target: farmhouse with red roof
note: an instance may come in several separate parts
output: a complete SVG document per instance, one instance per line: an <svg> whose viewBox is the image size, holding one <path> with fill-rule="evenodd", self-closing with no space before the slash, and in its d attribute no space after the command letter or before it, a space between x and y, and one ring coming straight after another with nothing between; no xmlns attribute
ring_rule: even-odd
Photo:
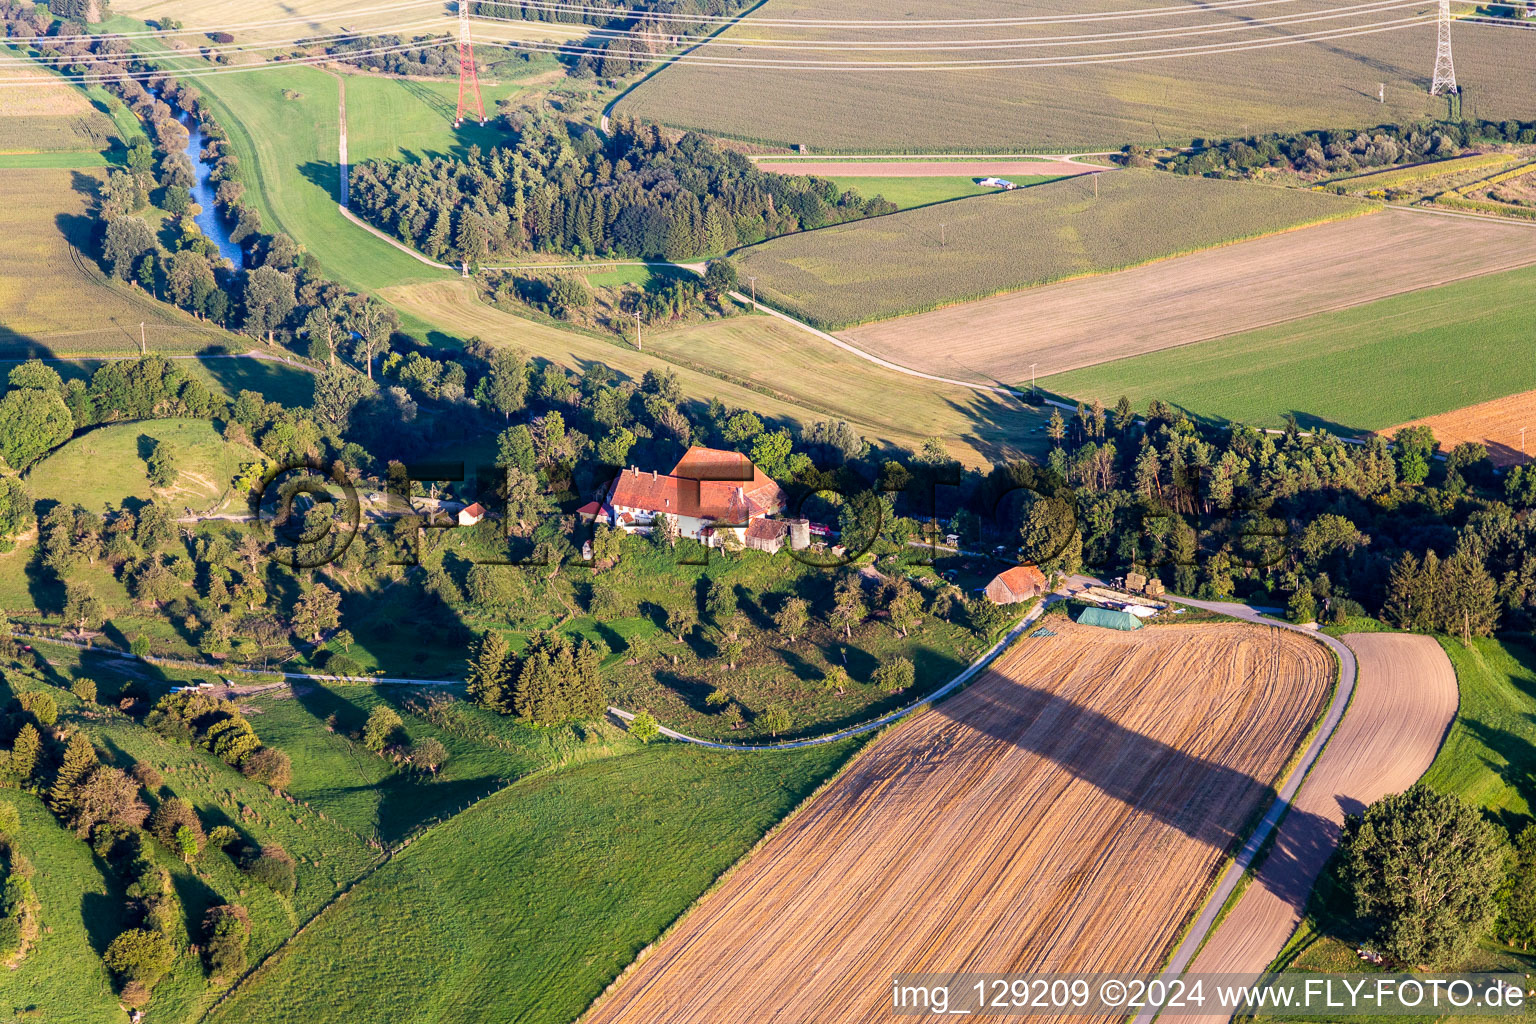
<svg viewBox="0 0 1536 1024"><path fill-rule="evenodd" d="M787 497L781 487L743 454L697 446L690 448L668 474L631 467L622 471L612 484L603 504L611 525L631 532L648 531L657 514L666 514L674 525L678 535L716 544L726 530L734 534L738 541L744 540L748 526L782 511Z"/></svg>

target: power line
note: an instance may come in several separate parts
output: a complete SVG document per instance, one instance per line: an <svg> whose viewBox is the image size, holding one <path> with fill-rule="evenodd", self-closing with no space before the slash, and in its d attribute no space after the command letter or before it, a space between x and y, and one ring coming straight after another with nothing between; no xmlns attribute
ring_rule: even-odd
<svg viewBox="0 0 1536 1024"><path fill-rule="evenodd" d="M210 54L225 56L274 50L378 36L381 32L390 33L442 24L439 19L362 32L347 32L316 36L306 36L298 39L244 44L227 44L155 51L147 50L132 50L118 54L87 53L73 56L66 54L42 54L35 56L0 56L0 65L111 62L132 58L149 59L188 57L206 57ZM93 41L108 41L124 38L113 34L72 37L52 37L54 41L74 39L89 39Z"/></svg>

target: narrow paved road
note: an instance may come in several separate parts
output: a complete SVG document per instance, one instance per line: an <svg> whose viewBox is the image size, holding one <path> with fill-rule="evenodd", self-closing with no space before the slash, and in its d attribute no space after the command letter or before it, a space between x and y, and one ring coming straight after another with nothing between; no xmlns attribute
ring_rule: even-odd
<svg viewBox="0 0 1536 1024"><path fill-rule="evenodd" d="M1339 679L1333 698L1316 733L1299 760L1280 787L1276 799L1220 878L1201 911L1175 950L1162 974L1164 982L1171 981L1181 975L1214 927L1221 910L1253 863L1256 855L1291 806L1299 788L1342 719L1354 691L1358 671L1354 653L1343 643L1317 631L1267 617L1249 606L1230 602L1217 602L1170 596L1169 600L1264 625L1287 629L1311 636L1332 650L1339 659ZM1144 1010L1133 1019L1133 1024L1148 1024L1156 1014L1151 1010Z"/></svg>

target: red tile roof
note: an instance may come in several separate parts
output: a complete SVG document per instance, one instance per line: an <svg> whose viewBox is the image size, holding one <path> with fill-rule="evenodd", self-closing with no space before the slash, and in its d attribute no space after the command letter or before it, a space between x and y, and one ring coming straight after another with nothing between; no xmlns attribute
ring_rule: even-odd
<svg viewBox="0 0 1536 1024"><path fill-rule="evenodd" d="M994 582L1001 582L1011 593L1030 595L1043 591L1047 583L1045 576L1035 565L1024 565L1011 568L996 576Z"/></svg>
<svg viewBox="0 0 1536 1024"><path fill-rule="evenodd" d="M788 524L780 520L756 519L748 526L745 532L746 537L758 540L768 540L783 538L788 532Z"/></svg>
<svg viewBox="0 0 1536 1024"><path fill-rule="evenodd" d="M487 510L480 503L476 502L462 509L462 513L469 515L483 518L487 514Z"/></svg>
<svg viewBox="0 0 1536 1024"><path fill-rule="evenodd" d="M634 467L622 471L610 490L608 505L646 511L743 524L782 508L784 496L778 484L738 453L695 447L685 454L670 475L642 471Z"/></svg>

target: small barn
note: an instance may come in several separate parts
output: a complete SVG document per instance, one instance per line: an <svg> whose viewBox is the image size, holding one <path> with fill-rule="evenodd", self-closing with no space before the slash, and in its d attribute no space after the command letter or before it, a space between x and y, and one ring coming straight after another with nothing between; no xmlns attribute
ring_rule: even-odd
<svg viewBox="0 0 1536 1024"><path fill-rule="evenodd" d="M458 511L457 522L459 526L472 526L477 524L485 518L487 511L480 503L476 502Z"/></svg>
<svg viewBox="0 0 1536 1024"><path fill-rule="evenodd" d="M985 595L993 604L1008 605L1024 601L1044 593L1048 588L1048 581L1036 565L1024 565L1011 568L996 576L985 588Z"/></svg>
<svg viewBox="0 0 1536 1024"><path fill-rule="evenodd" d="M750 523L744 532L744 543L747 548L763 551L771 554L776 553L781 549L790 531L789 523L780 520L758 519Z"/></svg>
<svg viewBox="0 0 1536 1024"><path fill-rule="evenodd" d="M1082 611L1077 620L1080 624L1127 631L1139 629L1142 625L1141 619L1125 611L1096 607L1090 607Z"/></svg>

